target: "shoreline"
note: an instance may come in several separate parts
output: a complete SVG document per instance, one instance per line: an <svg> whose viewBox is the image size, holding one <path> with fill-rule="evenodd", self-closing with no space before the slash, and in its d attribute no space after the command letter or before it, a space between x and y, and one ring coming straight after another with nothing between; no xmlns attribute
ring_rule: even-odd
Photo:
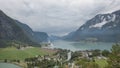
<svg viewBox="0 0 120 68"><path fill-rule="evenodd" d="M19 64L21 63L11 62L1 62L0 60L0 63L12 64L21 68L28 68Z"/></svg>

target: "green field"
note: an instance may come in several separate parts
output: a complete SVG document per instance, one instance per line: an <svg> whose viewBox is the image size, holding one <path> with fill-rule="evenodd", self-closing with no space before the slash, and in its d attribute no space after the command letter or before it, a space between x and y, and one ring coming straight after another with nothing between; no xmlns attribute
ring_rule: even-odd
<svg viewBox="0 0 120 68"><path fill-rule="evenodd" d="M38 55L42 55L53 54L53 52L50 52L41 48L37 47L27 48L23 50L16 49L15 47L8 47L6 48L0 48L0 60L8 59L11 60L17 59L22 60L26 59L24 58L34 57Z"/></svg>
<svg viewBox="0 0 120 68"><path fill-rule="evenodd" d="M101 59L96 59L95 62L101 67L99 68L103 68L108 65L107 60Z"/></svg>

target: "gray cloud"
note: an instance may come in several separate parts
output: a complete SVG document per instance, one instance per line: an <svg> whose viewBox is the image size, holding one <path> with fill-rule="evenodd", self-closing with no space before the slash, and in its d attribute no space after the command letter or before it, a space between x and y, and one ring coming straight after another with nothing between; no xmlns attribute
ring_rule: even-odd
<svg viewBox="0 0 120 68"><path fill-rule="evenodd" d="M14 18L24 23L29 25L33 30L38 31L47 32L49 34L59 35L63 35L70 32L75 30L77 29L89 19L93 17L97 14L102 13L106 13L114 11L120 9L119 6L120 8L119 2L120 4L120 0L0 0L0 9L2 10L7 14L13 18Z"/></svg>

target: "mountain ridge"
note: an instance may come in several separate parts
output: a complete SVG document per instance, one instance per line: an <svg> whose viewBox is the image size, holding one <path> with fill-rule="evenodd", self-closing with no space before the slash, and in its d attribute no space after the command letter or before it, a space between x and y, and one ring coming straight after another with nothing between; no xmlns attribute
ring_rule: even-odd
<svg viewBox="0 0 120 68"><path fill-rule="evenodd" d="M44 32L34 31L27 25L20 22L16 20L16 22L24 31L27 35L28 37L29 35L29 38L33 41L37 43L43 42L47 42L48 41L48 37L49 37L47 33Z"/></svg>
<svg viewBox="0 0 120 68"><path fill-rule="evenodd" d="M42 34L46 34L43 36L47 36L43 39L47 39L45 40L46 42L48 37L47 33L42 32L39 32L39 36L38 34L36 38L34 33L34 35L33 37L31 32L35 33L37 33L33 31L29 26L18 21L8 16L1 10L0 11L0 47L4 47L7 46L8 42L11 42L16 41L30 45L33 44L40 44L38 43L45 41L41 39L41 40L37 38L43 38L41 37L44 35L40 36L40 33Z"/></svg>
<svg viewBox="0 0 120 68"><path fill-rule="evenodd" d="M88 40L92 41L91 40L95 41L110 42L119 42L120 40L120 30L119 32L120 28L120 10L110 13L106 14L99 14L94 17L93 18L89 20L78 29L70 36L70 34L66 35L69 37L65 38L65 40L78 41L84 40Z"/></svg>

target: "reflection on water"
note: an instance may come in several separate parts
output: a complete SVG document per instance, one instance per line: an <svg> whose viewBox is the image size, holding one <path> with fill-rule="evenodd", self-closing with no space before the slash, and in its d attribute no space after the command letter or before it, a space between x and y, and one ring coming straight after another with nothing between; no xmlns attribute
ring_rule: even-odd
<svg viewBox="0 0 120 68"><path fill-rule="evenodd" d="M54 48L60 48L65 49L69 49L73 51L80 50L89 50L98 49L102 50L107 49L105 50L110 50L111 48L114 43L102 42L83 42L85 41L77 42L72 42L60 40L55 41L53 42L54 46Z"/></svg>

